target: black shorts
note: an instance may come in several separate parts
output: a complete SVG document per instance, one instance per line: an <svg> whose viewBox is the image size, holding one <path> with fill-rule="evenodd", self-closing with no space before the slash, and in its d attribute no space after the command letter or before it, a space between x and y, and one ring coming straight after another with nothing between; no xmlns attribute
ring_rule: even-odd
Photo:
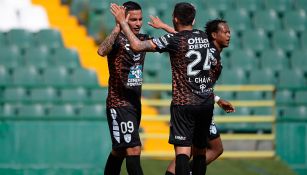
<svg viewBox="0 0 307 175"><path fill-rule="evenodd" d="M219 134L218 128L217 128L213 118L212 117L212 121L210 126L209 141L212 140L216 139L216 138L220 137L220 132Z"/></svg>
<svg viewBox="0 0 307 175"><path fill-rule="evenodd" d="M214 105L187 105L183 106L175 105L171 105L171 111L170 130L169 143L178 146L194 146L200 148L206 148L210 133L209 131L212 120Z"/></svg>
<svg viewBox="0 0 307 175"><path fill-rule="evenodd" d="M107 108L107 117L109 128L110 133L112 141L112 147L113 149L126 148L138 146L141 146L141 143L139 133L139 129L141 117L141 112L132 107L121 107L119 108Z"/></svg>

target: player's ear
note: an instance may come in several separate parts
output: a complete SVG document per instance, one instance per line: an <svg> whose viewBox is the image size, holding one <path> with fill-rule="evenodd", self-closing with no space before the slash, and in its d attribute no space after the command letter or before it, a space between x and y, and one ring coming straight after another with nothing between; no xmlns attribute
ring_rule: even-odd
<svg viewBox="0 0 307 175"><path fill-rule="evenodd" d="M125 18L125 21L128 23L130 15L130 13L128 13Z"/></svg>
<svg viewBox="0 0 307 175"><path fill-rule="evenodd" d="M214 40L216 39L217 35L217 33L216 32L212 32L212 34L211 35Z"/></svg>
<svg viewBox="0 0 307 175"><path fill-rule="evenodd" d="M174 17L174 20L177 24L178 22L178 18L176 17Z"/></svg>
<svg viewBox="0 0 307 175"><path fill-rule="evenodd" d="M193 27L195 23L195 22L195 17L192 23Z"/></svg>
<svg viewBox="0 0 307 175"><path fill-rule="evenodd" d="M130 18L128 16L129 14L130 16L129 11L125 10L125 16L126 20Z"/></svg>

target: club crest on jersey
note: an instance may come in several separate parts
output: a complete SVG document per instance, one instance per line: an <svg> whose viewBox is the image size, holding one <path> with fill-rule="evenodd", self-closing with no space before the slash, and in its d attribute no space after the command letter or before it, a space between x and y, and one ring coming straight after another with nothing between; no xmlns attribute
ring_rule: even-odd
<svg viewBox="0 0 307 175"><path fill-rule="evenodd" d="M131 139L131 134L125 134L124 137L124 139L126 143L130 143Z"/></svg>
<svg viewBox="0 0 307 175"><path fill-rule="evenodd" d="M216 134L217 133L217 129L215 125L210 125L210 133L212 134Z"/></svg>
<svg viewBox="0 0 307 175"><path fill-rule="evenodd" d="M130 69L130 73L129 71L127 86L138 86L142 85L143 78L142 77L143 73L142 75L142 65L134 65L136 66L131 66Z"/></svg>

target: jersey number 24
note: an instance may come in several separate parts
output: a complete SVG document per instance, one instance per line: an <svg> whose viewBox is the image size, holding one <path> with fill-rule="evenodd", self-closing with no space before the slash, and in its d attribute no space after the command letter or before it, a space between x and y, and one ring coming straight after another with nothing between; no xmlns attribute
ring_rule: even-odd
<svg viewBox="0 0 307 175"><path fill-rule="evenodd" d="M190 76L195 76L202 70L193 70L193 66L194 67L202 60L202 56L200 52L195 50L191 50L187 52L185 56L189 58L194 55L196 56L196 59L192 61L192 62L188 64L187 69L187 75ZM207 49L206 59L205 59L203 67L203 70L209 70L210 68L211 63L209 61L209 49Z"/></svg>

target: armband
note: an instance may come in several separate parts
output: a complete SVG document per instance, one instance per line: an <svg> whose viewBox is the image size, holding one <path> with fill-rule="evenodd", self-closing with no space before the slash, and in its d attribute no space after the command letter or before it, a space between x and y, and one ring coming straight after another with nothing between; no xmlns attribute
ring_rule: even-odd
<svg viewBox="0 0 307 175"><path fill-rule="evenodd" d="M216 95L215 94L214 101L217 103L220 99L220 97Z"/></svg>

